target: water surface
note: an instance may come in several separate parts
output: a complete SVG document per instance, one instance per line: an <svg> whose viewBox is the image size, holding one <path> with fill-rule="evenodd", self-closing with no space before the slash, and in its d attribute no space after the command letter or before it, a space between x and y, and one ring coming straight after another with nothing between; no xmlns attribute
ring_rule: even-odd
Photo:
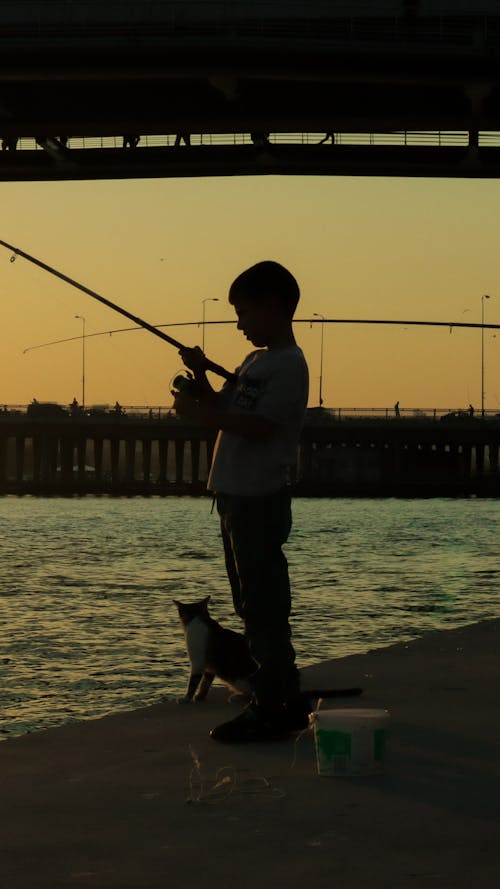
<svg viewBox="0 0 500 889"><path fill-rule="evenodd" d="M182 635L172 598L190 601L211 594L213 614L235 630L241 626L232 613L216 513L211 514L209 498L6 498L0 499L1 552L0 595L0 690L1 738L153 703L184 691L188 667ZM500 506L496 500L423 500L297 499L294 504L294 527L287 546L294 597L292 624L299 665L368 650L415 637L430 629L445 629L500 615L500 573L498 550Z"/></svg>

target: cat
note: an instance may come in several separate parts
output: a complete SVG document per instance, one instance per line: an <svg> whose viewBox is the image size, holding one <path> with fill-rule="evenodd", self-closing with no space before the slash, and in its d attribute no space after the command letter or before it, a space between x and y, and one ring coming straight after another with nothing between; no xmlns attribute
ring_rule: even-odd
<svg viewBox="0 0 500 889"><path fill-rule="evenodd" d="M250 698L250 687L247 678L258 669L258 665L251 656L243 635L224 627L209 615L208 607L211 597L207 596L203 600L192 603L183 603L174 599L174 603L177 607L184 633L191 666L191 670L185 695L178 699L178 703L199 702L204 701L215 677L220 678L234 695Z"/></svg>
<svg viewBox="0 0 500 889"><path fill-rule="evenodd" d="M191 667L186 693L178 699L178 703L200 702L205 700L214 678L219 678L242 703L252 700L249 678L258 668L257 662L251 657L244 635L226 628L209 615L208 606L212 596L208 596L201 600L193 603L183 603L174 599L185 636ZM324 697L341 697L362 694L362 688L346 688L342 689L310 689L300 692L300 698L312 710L312 700Z"/></svg>

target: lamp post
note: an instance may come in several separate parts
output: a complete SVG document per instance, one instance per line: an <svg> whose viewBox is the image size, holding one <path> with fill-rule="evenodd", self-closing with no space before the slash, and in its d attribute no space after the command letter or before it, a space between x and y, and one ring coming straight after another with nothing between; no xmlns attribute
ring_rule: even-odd
<svg viewBox="0 0 500 889"><path fill-rule="evenodd" d="M485 344L484 339L484 303L485 299L490 299L489 295L485 294L481 296L481 325L482 323L481 332L481 416L484 417L484 402L485 398L484 379L485 374L484 357L484 348Z"/></svg>
<svg viewBox="0 0 500 889"><path fill-rule="evenodd" d="M219 301L218 298L206 298L202 300L202 348L203 354L205 351L205 306L208 301Z"/></svg>
<svg viewBox="0 0 500 889"><path fill-rule="evenodd" d="M76 315L75 314L75 318L81 320L82 324L82 410L86 409L85 408L85 328L86 320L84 316Z"/></svg>
<svg viewBox="0 0 500 889"><path fill-rule="evenodd" d="M323 356L324 334L324 326L325 316L320 313L313 313L314 316L321 318L321 329L320 352L320 366L319 389L319 406L322 407L323 403L322 391L323 375Z"/></svg>

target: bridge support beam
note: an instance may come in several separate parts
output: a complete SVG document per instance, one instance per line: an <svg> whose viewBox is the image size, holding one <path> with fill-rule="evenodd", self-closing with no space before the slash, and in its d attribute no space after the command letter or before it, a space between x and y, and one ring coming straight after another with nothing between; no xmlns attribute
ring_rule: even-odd
<svg viewBox="0 0 500 889"><path fill-rule="evenodd" d="M94 468L94 473L96 485L100 485L102 482L102 471L103 449L103 439L99 437L95 437L93 440Z"/></svg>
<svg viewBox="0 0 500 889"><path fill-rule="evenodd" d="M135 475L135 465L136 443L135 439L126 438L125 441L125 478L127 483L131 485L134 481Z"/></svg>
<svg viewBox="0 0 500 889"><path fill-rule="evenodd" d="M176 472L176 476L175 480L177 484L181 485L183 481L184 465L184 453L185 441L180 439L176 439L175 444L175 456Z"/></svg>
<svg viewBox="0 0 500 889"><path fill-rule="evenodd" d="M142 478L144 483L149 484L151 477L151 464L152 440L143 438L142 441Z"/></svg>
<svg viewBox="0 0 500 889"><path fill-rule="evenodd" d="M488 446L489 450L489 454L490 474L494 475L498 475L499 469L499 447L498 443L491 442Z"/></svg>
<svg viewBox="0 0 500 889"><path fill-rule="evenodd" d="M111 463L111 482L113 487L118 487L120 479L119 470L120 440L119 438L114 437L110 439Z"/></svg>
<svg viewBox="0 0 500 889"><path fill-rule="evenodd" d="M167 481L167 466L169 442L167 438L160 438L158 442L159 464L159 468L158 481L160 485L165 485Z"/></svg>

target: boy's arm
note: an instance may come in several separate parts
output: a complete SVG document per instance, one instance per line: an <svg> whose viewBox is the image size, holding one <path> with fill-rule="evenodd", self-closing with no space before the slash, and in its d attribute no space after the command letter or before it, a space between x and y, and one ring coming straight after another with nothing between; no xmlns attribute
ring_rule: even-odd
<svg viewBox="0 0 500 889"><path fill-rule="evenodd" d="M186 390L175 394L174 408L179 415L186 417L204 426L230 432L255 441L264 441L270 439L276 431L277 424L271 420L261 416L238 414L231 414L221 409L217 401L213 402L210 396L206 399L202 396L198 402ZM217 396L212 389L213 396Z"/></svg>

